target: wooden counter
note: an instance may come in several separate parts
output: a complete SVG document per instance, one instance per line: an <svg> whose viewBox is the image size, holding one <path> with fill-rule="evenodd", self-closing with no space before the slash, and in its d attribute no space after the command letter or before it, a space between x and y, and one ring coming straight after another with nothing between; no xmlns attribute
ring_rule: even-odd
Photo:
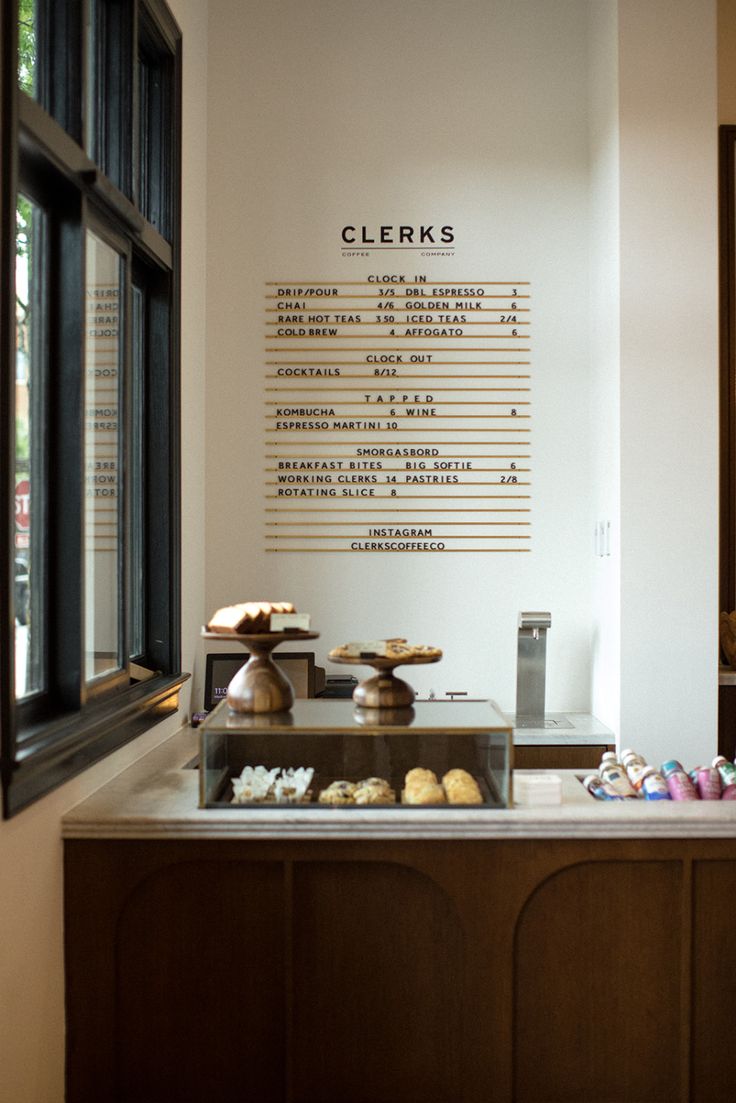
<svg viewBox="0 0 736 1103"><path fill-rule="evenodd" d="M564 776L565 805L555 809L409 813L298 811L201 810L196 807L197 771L184 768L196 752L196 733L181 732L84 802L64 819L69 1103L207 1103L226 1099L315 1103L637 1103L732 1100L734 1090L722 1055L731 1049L736 1023L736 969L731 948L736 887L736 805L596 804L571 773Z"/></svg>

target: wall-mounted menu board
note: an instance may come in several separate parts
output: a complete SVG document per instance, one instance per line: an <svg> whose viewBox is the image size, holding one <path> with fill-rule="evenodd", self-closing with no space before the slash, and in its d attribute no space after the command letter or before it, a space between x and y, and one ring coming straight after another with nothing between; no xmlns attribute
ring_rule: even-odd
<svg viewBox="0 0 736 1103"><path fill-rule="evenodd" d="M530 550L531 474L530 326L531 294L528 280L452 280L384 273L350 281L289 279L265 283L266 549L279 552L517 552Z"/></svg>

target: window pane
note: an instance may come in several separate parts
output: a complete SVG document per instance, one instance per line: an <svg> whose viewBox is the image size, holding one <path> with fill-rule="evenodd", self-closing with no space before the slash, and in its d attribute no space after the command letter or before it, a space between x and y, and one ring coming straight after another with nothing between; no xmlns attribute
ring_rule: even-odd
<svg viewBox="0 0 736 1103"><path fill-rule="evenodd" d="M43 673L40 659L42 643L42 581L39 574L42 552L39 527L41 499L37 500L34 488L42 486L41 476L44 459L44 439L39 418L43 387L43 321L41 316L44 212L21 194L16 205L16 266L15 279L16 303L15 462L14 598L16 695L20 699L43 688Z"/></svg>
<svg viewBox="0 0 736 1103"><path fill-rule="evenodd" d="M120 472L121 438L119 430L121 359L122 343L120 339L122 276L122 260L118 253L92 233L88 231L86 245L85 422L85 676L86 680L121 668L120 623L121 562L119 542L120 532Z"/></svg>
<svg viewBox="0 0 736 1103"><path fill-rule="evenodd" d="M146 343L145 292L135 285L132 294L132 315L131 436L128 468L131 504L131 519L129 540L130 556L130 606L129 611L130 633L130 658L138 658L143 654L145 647L145 586L144 563L144 409L144 372Z"/></svg>
<svg viewBox="0 0 736 1103"><path fill-rule="evenodd" d="M133 199L133 153L134 103L133 89L134 57L132 37L133 7L131 0L89 0L87 7L87 74L85 141L88 153L113 183L129 198Z"/></svg>
<svg viewBox="0 0 736 1103"><path fill-rule="evenodd" d="M29 95L35 98L38 92L37 69L37 17L36 0L18 0L18 83L20 88Z"/></svg>
<svg viewBox="0 0 736 1103"><path fill-rule="evenodd" d="M170 240L172 229L172 209L171 176L173 131L172 122L172 89L173 63L169 53L155 45L150 34L142 33L138 58L139 98L138 155L138 176L137 187L139 208L151 224L166 238Z"/></svg>

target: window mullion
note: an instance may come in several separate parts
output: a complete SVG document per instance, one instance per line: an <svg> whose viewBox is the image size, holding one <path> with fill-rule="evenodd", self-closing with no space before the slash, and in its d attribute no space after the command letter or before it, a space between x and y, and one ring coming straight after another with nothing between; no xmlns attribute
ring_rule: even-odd
<svg viewBox="0 0 736 1103"><path fill-rule="evenodd" d="M0 636L0 691L0 724L2 781L5 788L12 774L12 765L16 752L16 718L12 688L15 679L14 636L10 630L14 614L14 555L13 551L15 471L15 441L11 429L15 419L15 371L3 370L0 374L0 411L4 419L0 431L0 471L5 475L0 480L0 568L2 572L0 590L0 623L4 627ZM0 317L0 361L8 366L15 363L16 320L15 315L15 208L17 189L17 160L13 150L17 128L17 68L18 46L17 23L6 0L0 4L2 28L0 35L0 216L0 285L7 287L7 297L3 296Z"/></svg>
<svg viewBox="0 0 736 1103"><path fill-rule="evenodd" d="M122 373L121 387L119 392L121 445L120 449L121 467L118 480L120 538L119 543L120 565L119 600L119 643L121 659L127 676L129 672L131 650L132 626L130 622L131 556L132 512L132 486L131 473L133 422L133 288L132 284L133 274L132 250L128 241L125 246L122 297L121 369Z"/></svg>

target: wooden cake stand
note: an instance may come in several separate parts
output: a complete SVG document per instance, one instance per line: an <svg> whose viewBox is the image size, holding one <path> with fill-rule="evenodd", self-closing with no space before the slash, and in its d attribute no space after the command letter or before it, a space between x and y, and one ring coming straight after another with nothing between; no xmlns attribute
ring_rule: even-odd
<svg viewBox="0 0 736 1103"><path fill-rule="evenodd" d="M271 658L271 651L282 643L318 639L319 633L297 630L240 635L206 632L201 633L203 638L223 642L236 642L242 644L250 653L250 657L238 671L229 684L226 698L229 707L237 713L265 713L285 711L291 708L295 698L292 683Z"/></svg>
<svg viewBox="0 0 736 1103"><path fill-rule="evenodd" d="M349 665L367 665L375 670L376 674L360 683L353 692L353 699L358 706L371 709L402 709L411 706L415 699L415 693L412 687L394 674L395 668L401 665L421 665L439 661L442 656L425 656L420 655L403 659L387 656L378 656L371 658L358 656L332 657L331 662Z"/></svg>

